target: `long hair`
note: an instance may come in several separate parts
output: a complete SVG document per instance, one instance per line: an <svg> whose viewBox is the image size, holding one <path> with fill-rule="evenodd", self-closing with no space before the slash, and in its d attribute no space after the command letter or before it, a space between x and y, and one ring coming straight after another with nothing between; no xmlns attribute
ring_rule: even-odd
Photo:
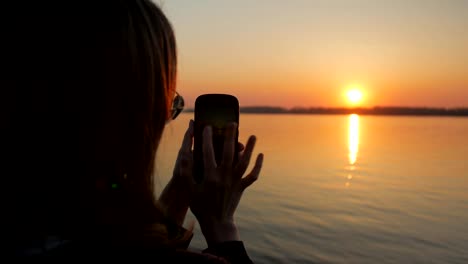
<svg viewBox="0 0 468 264"><path fill-rule="evenodd" d="M164 218L156 203L153 190L153 169L156 152L169 112L175 88L177 61L175 37L171 25L159 8L148 0L111 0L107 1L72 1L56 1L53 5L43 2L9 11L18 13L13 23L18 27L8 33L6 38L8 54L5 61L9 70L3 87L1 156L6 158L4 167L7 174L10 204L6 217L15 239L22 242L50 235L59 235L67 239L78 239L92 234L118 231L123 233L138 233L141 228Z"/></svg>

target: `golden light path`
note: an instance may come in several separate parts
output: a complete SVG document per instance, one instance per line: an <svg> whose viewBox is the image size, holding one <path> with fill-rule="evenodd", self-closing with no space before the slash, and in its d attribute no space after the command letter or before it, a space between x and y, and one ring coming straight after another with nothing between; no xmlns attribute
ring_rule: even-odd
<svg viewBox="0 0 468 264"><path fill-rule="evenodd" d="M348 133L348 148L349 152L348 153L349 165L348 170L349 168L349 172L347 176L347 181L345 185L348 188L353 177L353 172L355 172L355 164L357 160L357 157L359 149L359 116L356 114L352 114L349 116Z"/></svg>
<svg viewBox="0 0 468 264"><path fill-rule="evenodd" d="M359 116L356 114L352 114L349 116L348 137L348 145L349 151L348 155L349 159L349 163L350 165L354 165L355 164L357 160L357 156L359 149Z"/></svg>

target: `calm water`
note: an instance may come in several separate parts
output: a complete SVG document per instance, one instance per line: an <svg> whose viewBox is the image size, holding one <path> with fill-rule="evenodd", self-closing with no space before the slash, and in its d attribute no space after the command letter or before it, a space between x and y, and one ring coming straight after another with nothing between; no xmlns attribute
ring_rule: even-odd
<svg viewBox="0 0 468 264"><path fill-rule="evenodd" d="M246 191L237 213L237 220L241 234L250 255L256 263L468 263L468 118L345 116L315 115L245 115L240 118L240 139L243 143L251 133L258 136L256 151L265 153L264 167L258 181ZM181 140L192 114L186 113L168 126L159 151L158 165L159 188L165 185L171 172ZM200 231L197 229L191 245L193 249L203 249L206 245ZM193 220L194 216L188 215L188 221Z"/></svg>

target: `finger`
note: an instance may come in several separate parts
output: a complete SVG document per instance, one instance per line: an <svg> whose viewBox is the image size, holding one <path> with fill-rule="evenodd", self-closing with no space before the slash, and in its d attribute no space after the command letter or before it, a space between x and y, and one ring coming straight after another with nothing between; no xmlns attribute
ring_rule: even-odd
<svg viewBox="0 0 468 264"><path fill-rule="evenodd" d="M252 184L258 179L260 171L262 167L263 161L263 154L259 154L257 157L255 165L251 172L245 177L242 179L241 184L243 190L244 190Z"/></svg>
<svg viewBox="0 0 468 264"><path fill-rule="evenodd" d="M237 147L238 147L238 151L239 153L243 151L245 148L245 146L240 142L238 142Z"/></svg>
<svg viewBox="0 0 468 264"><path fill-rule="evenodd" d="M178 159L179 159L178 167L179 173L174 175L176 175L185 179L185 180L189 180L192 181L193 179L193 158L192 154L188 154L184 153L180 155L179 155Z"/></svg>
<svg viewBox="0 0 468 264"><path fill-rule="evenodd" d="M235 144L237 144L237 140L235 138L237 130L237 124L235 123L229 123L227 126L225 133L225 137L223 151L222 166L228 167L232 166L233 162L234 154L235 154L237 155L238 154L233 152L235 152Z"/></svg>
<svg viewBox="0 0 468 264"><path fill-rule="evenodd" d="M185 133L180 151L178 152L183 153L190 153L192 149L193 139L193 120L190 120L188 129L187 130Z"/></svg>
<svg viewBox="0 0 468 264"><path fill-rule="evenodd" d="M247 145L242 155L239 160L238 167L238 174L240 178L243 175L247 168L250 162L251 157L256 141L256 137L254 136L250 136L248 140Z"/></svg>
<svg viewBox="0 0 468 264"><path fill-rule="evenodd" d="M204 165L205 169L209 169L216 168L216 163L212 139L212 129L209 125L204 128L203 135L203 147L202 145Z"/></svg>
<svg viewBox="0 0 468 264"><path fill-rule="evenodd" d="M237 154L237 162L238 162L242 159L244 148L245 150L245 146L242 143L238 142L237 147L238 147Z"/></svg>

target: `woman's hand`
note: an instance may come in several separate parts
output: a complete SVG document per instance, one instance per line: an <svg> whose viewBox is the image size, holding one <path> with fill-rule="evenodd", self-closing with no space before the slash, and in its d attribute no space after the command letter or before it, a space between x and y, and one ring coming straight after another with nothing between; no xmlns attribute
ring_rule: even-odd
<svg viewBox="0 0 468 264"><path fill-rule="evenodd" d="M190 203L190 197L193 181L192 171L193 163L192 144L194 129L193 120L190 120L189 127L185 133L182 144L178 154L172 177L161 194L159 199L159 203L164 211L166 216L174 221L181 227L183 223Z"/></svg>
<svg viewBox="0 0 468 264"><path fill-rule="evenodd" d="M208 245L219 242L234 240L239 240L239 236L237 232L237 228L234 222L234 214L242 196L244 190L257 180L263 163L263 154L258 155L253 169L247 176L243 177L248 167L252 153L256 140L255 136L250 137L245 147L245 150L240 154L238 163L234 165L234 155L238 155L235 151L235 136L237 129L237 124L233 123L228 126L225 139L223 157L220 164L216 163L212 139L212 128L207 126L203 132L203 145L204 175L203 181L199 184L193 184L191 204L190 205L191 210L197 218Z"/></svg>

